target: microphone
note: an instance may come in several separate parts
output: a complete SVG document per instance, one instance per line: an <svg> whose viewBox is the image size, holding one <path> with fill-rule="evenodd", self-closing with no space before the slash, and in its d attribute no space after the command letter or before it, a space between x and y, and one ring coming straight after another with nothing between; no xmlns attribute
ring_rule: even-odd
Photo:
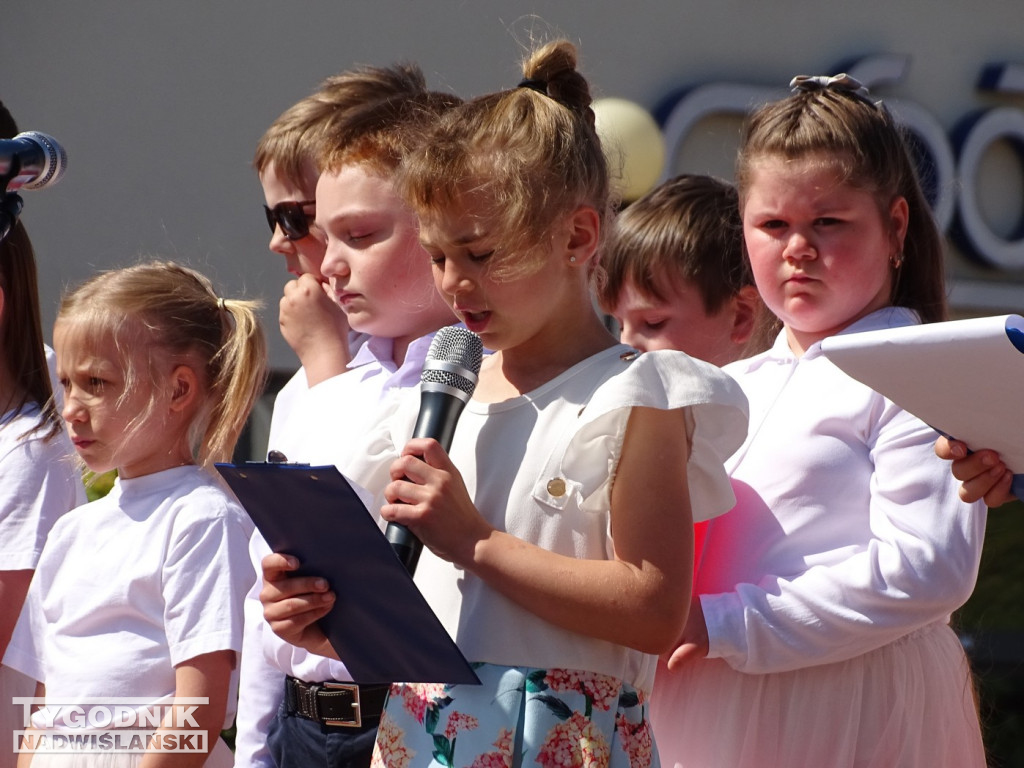
<svg viewBox="0 0 1024 768"><path fill-rule="evenodd" d="M32 131L20 133L11 139L0 140L0 184L3 184L2 192L13 192L23 187L30 190L39 189L56 184L64 173L67 163L66 153L62 146L52 137L39 132Z"/></svg>
<svg viewBox="0 0 1024 768"><path fill-rule="evenodd" d="M421 376L421 394L419 414L413 432L413 438L425 437L434 438L448 453L459 416L475 389L481 364L483 348L480 338L463 327L447 326L436 332L429 349ZM410 575L414 574L423 545L404 525L389 523L384 534Z"/></svg>

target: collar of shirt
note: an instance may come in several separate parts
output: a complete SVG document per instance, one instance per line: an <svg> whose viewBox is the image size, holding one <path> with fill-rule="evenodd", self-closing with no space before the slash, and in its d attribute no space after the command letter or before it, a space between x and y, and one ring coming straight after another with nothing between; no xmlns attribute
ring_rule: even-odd
<svg viewBox="0 0 1024 768"><path fill-rule="evenodd" d="M393 357L393 338L370 337L359 349L347 367L351 370L370 365L387 372L389 378L381 388L382 392L394 388L402 388L415 386L419 382L425 360L431 343L435 334L433 332L412 341L408 346L402 366L396 366Z"/></svg>
<svg viewBox="0 0 1024 768"><path fill-rule="evenodd" d="M914 310L903 307L888 306L869 314L846 327L835 335L840 335L907 326L921 323L919 316ZM765 354L767 359L779 361L795 360L796 357L789 346L784 328L776 339L773 345ZM821 355L821 342L817 342L808 348L803 358L812 359Z"/></svg>

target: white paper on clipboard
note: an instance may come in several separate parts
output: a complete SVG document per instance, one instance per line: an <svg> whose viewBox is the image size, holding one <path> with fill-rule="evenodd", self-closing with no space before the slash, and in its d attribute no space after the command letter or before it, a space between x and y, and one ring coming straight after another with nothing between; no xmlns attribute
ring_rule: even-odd
<svg viewBox="0 0 1024 768"><path fill-rule="evenodd" d="M843 371L880 393L941 432L964 442L972 449L990 448L998 452L1008 467L1015 473L1014 488L1019 497L1024 488L1024 319L1019 315L1003 315L838 335L822 340L822 353Z"/></svg>

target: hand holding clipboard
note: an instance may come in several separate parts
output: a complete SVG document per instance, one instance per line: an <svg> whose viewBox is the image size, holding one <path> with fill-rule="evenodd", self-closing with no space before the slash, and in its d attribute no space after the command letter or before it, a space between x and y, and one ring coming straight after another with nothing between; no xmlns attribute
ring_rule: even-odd
<svg viewBox="0 0 1024 768"><path fill-rule="evenodd" d="M302 573L324 577L337 597L333 608L319 623L332 646L357 683L423 682L479 684L475 673L426 602L359 496L334 466L312 467L303 465L250 463L241 465L217 464L218 469L273 550L293 555L300 561Z"/></svg>
<svg viewBox="0 0 1024 768"><path fill-rule="evenodd" d="M822 341L823 354L847 374L874 389L943 434L963 442L973 449L995 450L1014 474L1012 489L1017 498L1024 498L1024 409L1020 398L1024 387L1024 318L1018 315L1003 315L838 335Z"/></svg>

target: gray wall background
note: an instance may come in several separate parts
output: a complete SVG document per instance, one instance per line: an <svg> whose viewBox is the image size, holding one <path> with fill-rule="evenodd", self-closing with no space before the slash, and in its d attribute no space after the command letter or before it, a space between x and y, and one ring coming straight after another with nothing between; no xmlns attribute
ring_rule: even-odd
<svg viewBox="0 0 1024 768"><path fill-rule="evenodd" d="M47 326L62 289L102 268L129 263L144 255L182 260L208 273L226 294L263 297L274 366L292 369L295 360L276 329L276 304L285 276L281 258L268 252L260 188L249 163L258 137L278 114L329 75L356 64L382 65L405 59L420 63L432 86L470 96L514 84L519 78L518 60L532 39L562 34L577 42L596 95L624 97L651 109L671 91L708 82L726 81L781 87L793 74L833 72L838 63L870 54L905 53L912 58L906 79L879 94L916 100L948 128L969 111L998 104L1024 108L1022 95L994 96L975 88L983 65L997 61L1024 62L1024 3L1019 0L866 0L842 5L811 0L716 0L637 0L613 4L604 0L346 0L246 0L153 2L9 0L0 15L0 95L22 128L53 134L69 152L69 172L56 188L26 193L24 219L36 246ZM956 282L981 289L987 309L1024 310L1024 270L999 274L972 266L953 253L949 270ZM999 177L987 194L993 220L1009 232L1019 220L1024 187L1013 150L997 147L988 161ZM736 127L726 122L710 128L675 170L729 174Z"/></svg>

